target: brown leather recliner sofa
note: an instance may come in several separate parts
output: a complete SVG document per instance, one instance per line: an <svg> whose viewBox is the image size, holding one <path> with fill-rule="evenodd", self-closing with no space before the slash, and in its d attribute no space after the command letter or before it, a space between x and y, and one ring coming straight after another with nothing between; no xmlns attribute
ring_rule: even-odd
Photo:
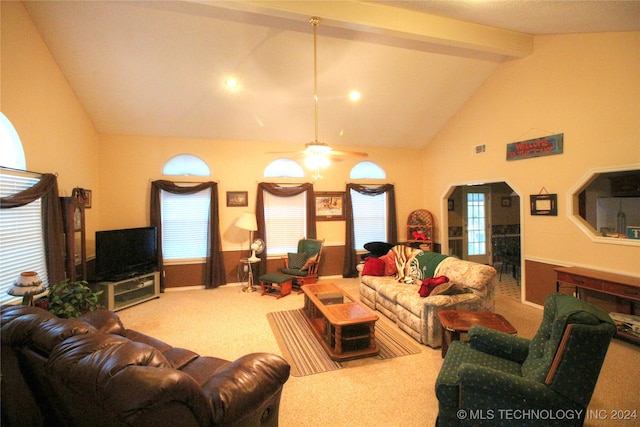
<svg viewBox="0 0 640 427"><path fill-rule="evenodd" d="M90 312L77 319L61 319L40 308L23 306L1 306L2 422L4 426L46 425L53 426L277 426L280 399L283 387L289 376L290 367L284 359L274 354L256 353L243 356L233 362L213 357L204 357L185 349L173 347L154 338L124 327L117 314L106 310Z"/></svg>

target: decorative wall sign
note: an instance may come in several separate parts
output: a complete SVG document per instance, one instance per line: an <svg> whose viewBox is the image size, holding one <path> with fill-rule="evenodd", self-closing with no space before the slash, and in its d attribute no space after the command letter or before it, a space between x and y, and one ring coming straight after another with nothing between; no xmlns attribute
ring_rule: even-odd
<svg viewBox="0 0 640 427"><path fill-rule="evenodd" d="M530 195L531 215L552 216L557 216L557 194L540 194L536 195Z"/></svg>
<svg viewBox="0 0 640 427"><path fill-rule="evenodd" d="M345 199L345 192L315 192L315 198L316 220L319 221L345 220L345 213L344 209Z"/></svg>
<svg viewBox="0 0 640 427"><path fill-rule="evenodd" d="M507 144L506 160L508 161L560 154L563 154L563 134L556 134L548 136L524 141L511 143Z"/></svg>
<svg viewBox="0 0 640 427"><path fill-rule="evenodd" d="M248 191L228 191L226 194L227 203L227 207L244 207L248 206Z"/></svg>

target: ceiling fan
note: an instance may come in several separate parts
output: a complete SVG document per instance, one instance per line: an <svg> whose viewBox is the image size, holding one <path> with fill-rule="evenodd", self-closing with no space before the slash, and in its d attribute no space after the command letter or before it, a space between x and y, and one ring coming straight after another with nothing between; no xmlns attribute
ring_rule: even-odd
<svg viewBox="0 0 640 427"><path fill-rule="evenodd" d="M321 18L313 17L309 20L313 28L314 42L314 101L315 113L314 117L315 129L315 137L314 141L305 144L305 149L301 152L305 157L305 164L316 172L314 174L314 179L318 179L322 177L320 174L320 169L326 168L330 163L331 160L341 160L346 156L368 157L368 153L358 152L334 151L329 145L318 140L318 102L317 79L317 32L316 30ZM273 152L270 154L283 153L293 153L291 152Z"/></svg>

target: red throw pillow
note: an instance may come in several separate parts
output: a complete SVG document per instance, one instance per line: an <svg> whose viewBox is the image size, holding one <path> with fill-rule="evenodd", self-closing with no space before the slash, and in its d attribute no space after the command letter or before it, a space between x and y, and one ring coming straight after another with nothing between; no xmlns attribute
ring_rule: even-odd
<svg viewBox="0 0 640 427"><path fill-rule="evenodd" d="M449 282L449 278L445 276L440 276L433 278L428 278L423 281L419 290L419 294L422 298L429 296L434 289L438 286Z"/></svg>
<svg viewBox="0 0 640 427"><path fill-rule="evenodd" d="M398 272L395 260L395 255L393 251L389 251L386 255L379 257L379 259L384 261L385 265L385 270L384 275L386 276L390 276L394 275Z"/></svg>
<svg viewBox="0 0 640 427"><path fill-rule="evenodd" d="M379 276L383 276L385 271L385 262L378 258L373 257L369 257L365 259L362 275Z"/></svg>

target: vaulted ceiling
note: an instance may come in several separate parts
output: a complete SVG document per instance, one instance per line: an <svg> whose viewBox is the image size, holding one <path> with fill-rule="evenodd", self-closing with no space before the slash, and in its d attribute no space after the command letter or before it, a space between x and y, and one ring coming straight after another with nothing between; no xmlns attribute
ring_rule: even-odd
<svg viewBox="0 0 640 427"><path fill-rule="evenodd" d="M531 55L534 35L583 32L640 31L640 1L552 1L440 0L434 1L66 1L23 2L64 75L100 133L208 138L218 140L284 142L303 146L314 138L313 31L308 19L314 15L322 18L317 30L318 126L320 140L334 146L377 146L423 148L472 95L501 62ZM354 102L348 98L352 89L361 92L361 99ZM237 80L236 88L225 84L231 76Z"/></svg>

